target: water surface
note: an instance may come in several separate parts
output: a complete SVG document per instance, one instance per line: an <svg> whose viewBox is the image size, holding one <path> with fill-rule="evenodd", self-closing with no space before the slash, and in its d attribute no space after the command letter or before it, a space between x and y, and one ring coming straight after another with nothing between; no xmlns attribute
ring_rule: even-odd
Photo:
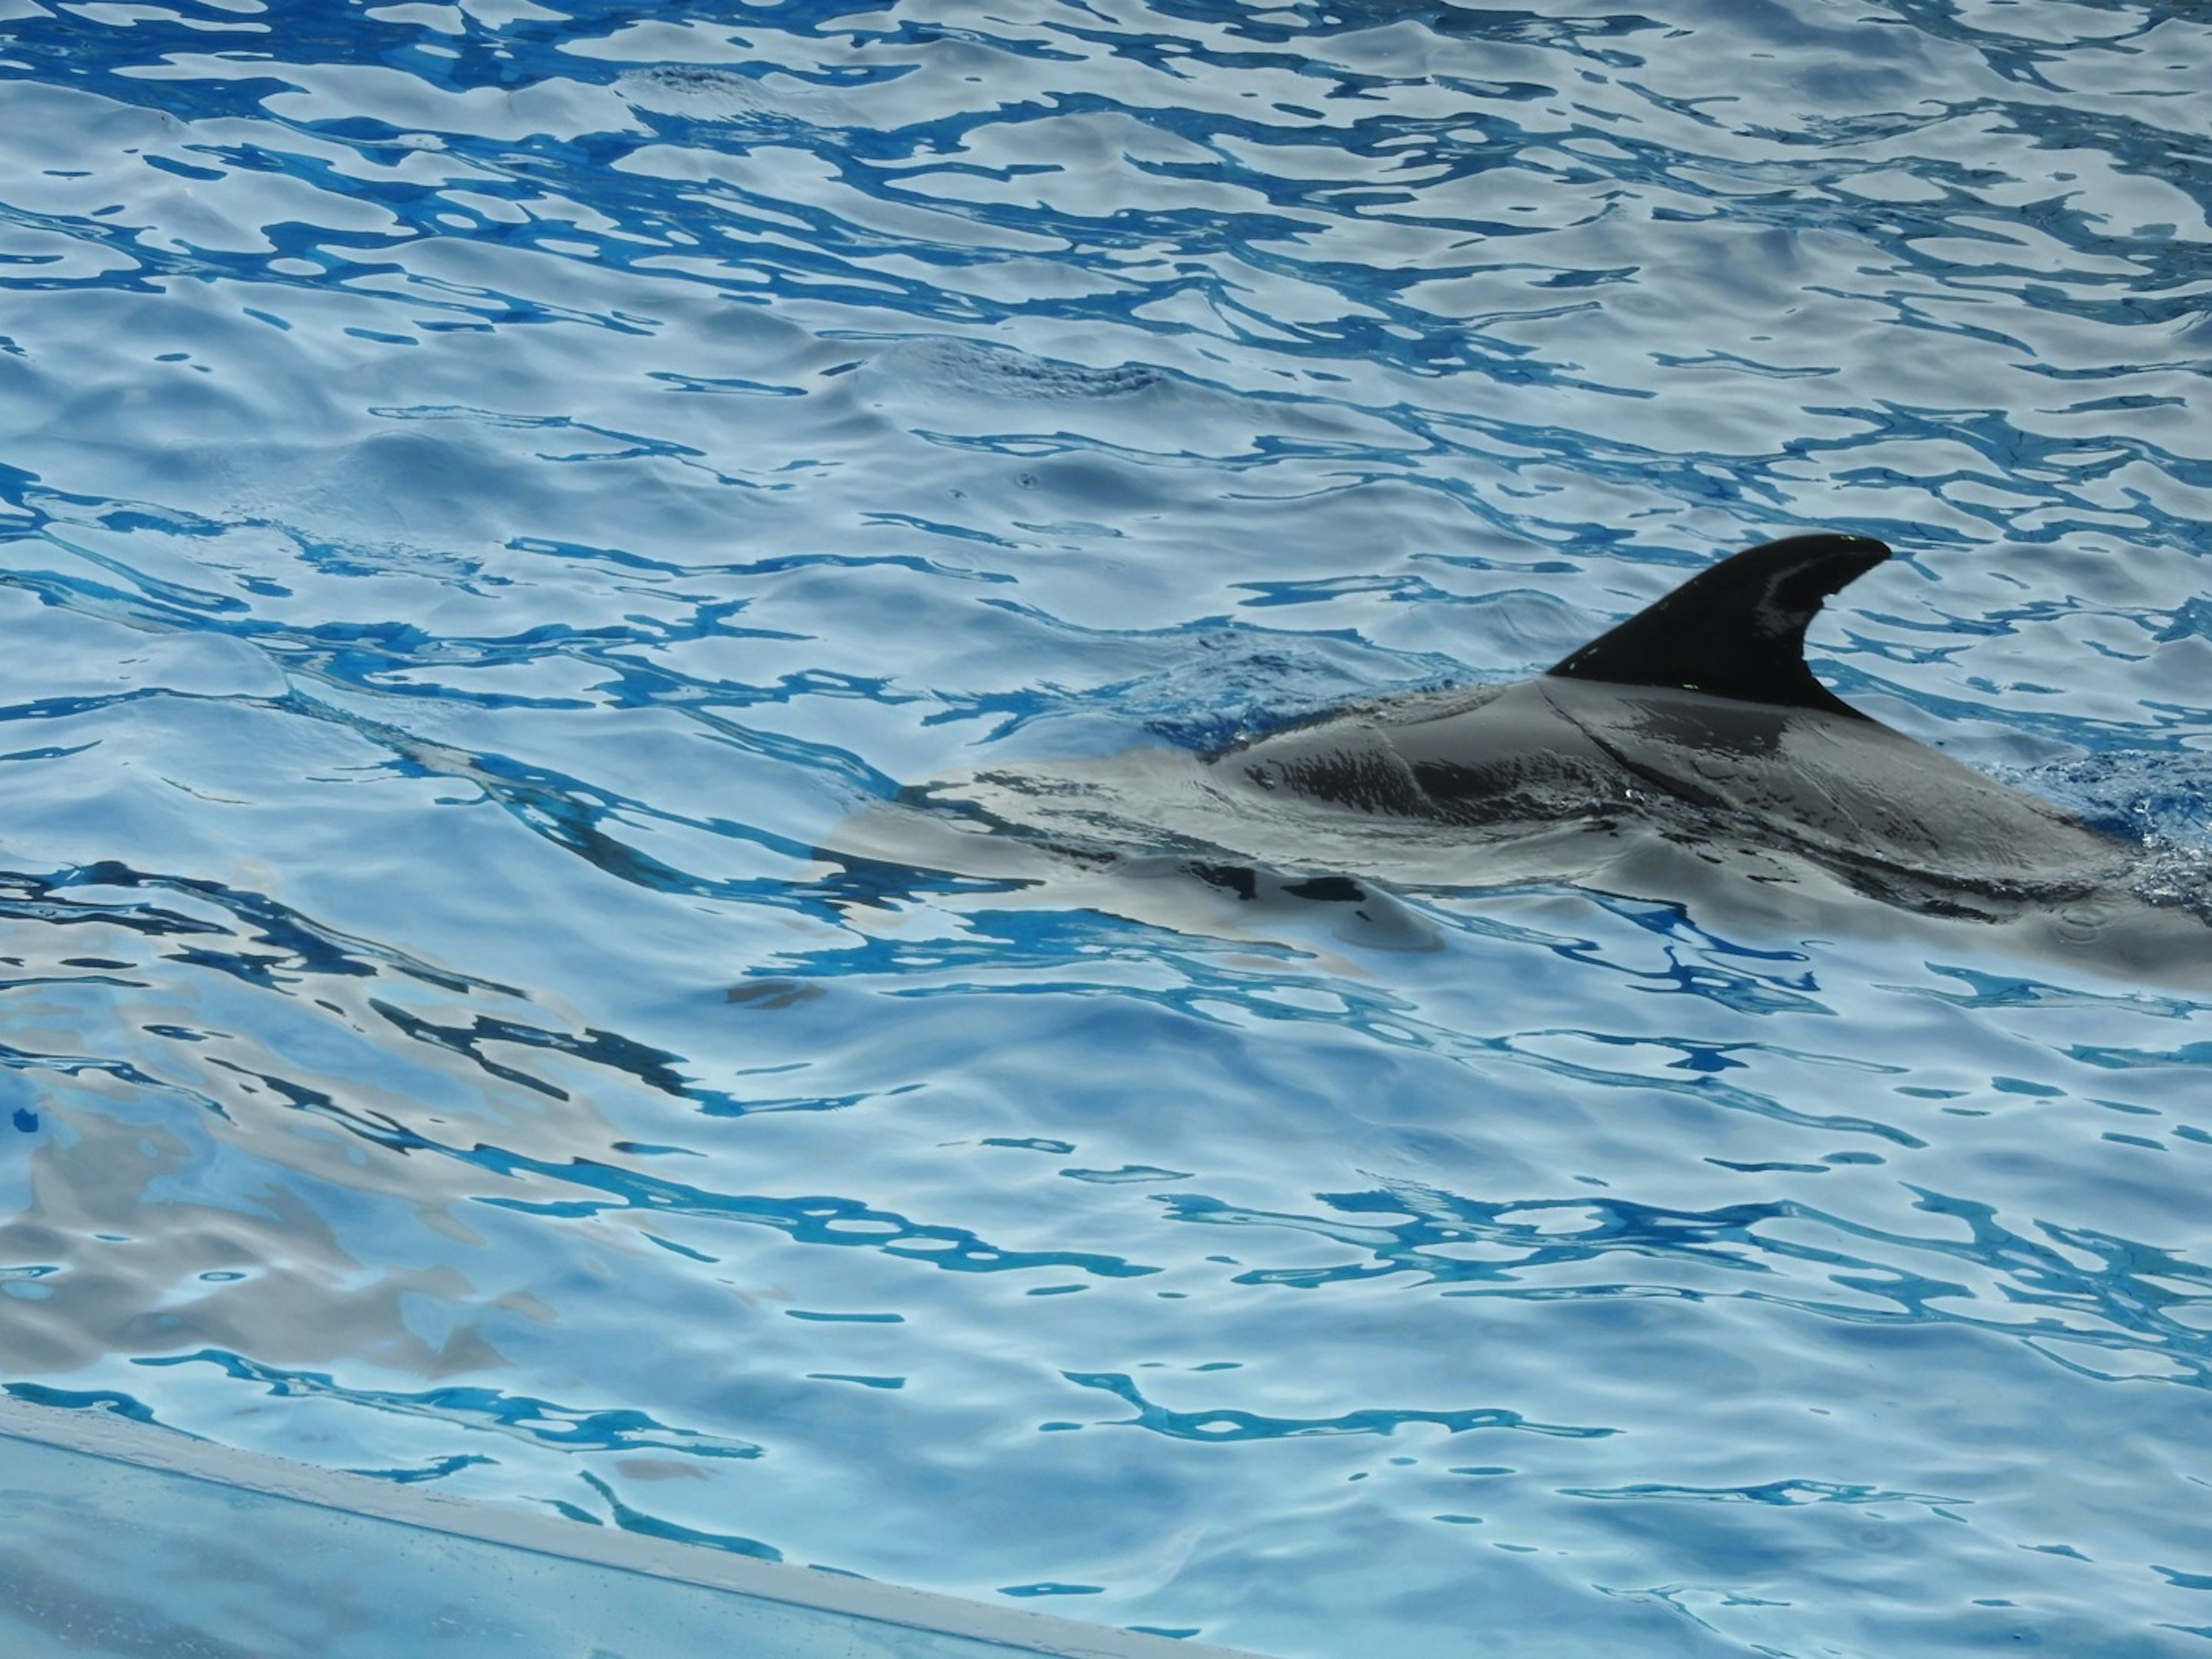
<svg viewBox="0 0 2212 1659"><path fill-rule="evenodd" d="M2212 367L2212 24L2142 3L1196 4L777 5L0 1L0 909L5 910L0 1378L14 1397L612 1527L1284 1655L2191 1655L2210 1636L2212 1008L2183 994L1867 930L1832 939L1746 933L1635 896L1466 884L1405 895L1441 948L1382 952L1310 926L1148 927L1060 896L818 857L827 831L903 783L994 761L1211 743L1352 697L1540 668L1723 551L1811 527L1878 535L1903 556L1834 603L1814 636L1822 677L1871 714L2149 843L2177 890L2201 890L2212 836L2204 378Z"/></svg>

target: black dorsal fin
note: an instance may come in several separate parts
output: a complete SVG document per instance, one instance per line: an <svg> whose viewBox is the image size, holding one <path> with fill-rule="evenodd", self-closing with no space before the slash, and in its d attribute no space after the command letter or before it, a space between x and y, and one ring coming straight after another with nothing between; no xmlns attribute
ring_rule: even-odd
<svg viewBox="0 0 2212 1659"><path fill-rule="evenodd" d="M1583 647L1547 672L1552 676L1626 684L1681 689L1753 702L1816 709L1865 719L1815 679L1803 660L1804 631L1827 598L1891 556L1886 544L1868 537L1818 532L1770 542L1735 555L1692 578L1628 620Z"/></svg>

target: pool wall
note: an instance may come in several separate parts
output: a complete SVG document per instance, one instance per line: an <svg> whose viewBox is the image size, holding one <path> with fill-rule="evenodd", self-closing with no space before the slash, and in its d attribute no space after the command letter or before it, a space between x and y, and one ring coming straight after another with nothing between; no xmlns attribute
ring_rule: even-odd
<svg viewBox="0 0 2212 1659"><path fill-rule="evenodd" d="M753 1659L985 1659L1017 1653L1071 1659L1189 1659L1230 1650L1096 1626L489 1505L462 1503L377 1480L225 1449L114 1416L59 1412L0 1398L0 1651L23 1657L59 1652L185 1659L362 1659L386 1655L654 1659L738 1653Z"/></svg>

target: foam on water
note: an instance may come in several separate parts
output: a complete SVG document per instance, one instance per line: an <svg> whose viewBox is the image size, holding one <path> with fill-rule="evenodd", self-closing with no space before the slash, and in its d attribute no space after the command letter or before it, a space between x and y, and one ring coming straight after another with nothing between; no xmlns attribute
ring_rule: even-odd
<svg viewBox="0 0 2212 1659"><path fill-rule="evenodd" d="M1210 744L1358 696L1540 668L1721 552L1809 527L1880 536L1901 558L1830 605L1812 651L1827 684L1910 735L2155 844L2175 896L2202 896L2209 842L2212 24L2148 0L1596 8L1026 0L990 7L184 0L88 8L0 0L0 1387L54 1411L123 1413L229 1445L640 1532L1276 1653L1930 1655L2025 1644L2069 1656L2191 1654L2210 1634L2212 1008L2165 985L2069 975L1875 925L1831 939L1756 931L1632 896L1466 881L1400 896L1423 951L1212 896L1169 927L1096 908L1081 880L1028 887L816 853L828 830L906 783L1000 762Z"/></svg>

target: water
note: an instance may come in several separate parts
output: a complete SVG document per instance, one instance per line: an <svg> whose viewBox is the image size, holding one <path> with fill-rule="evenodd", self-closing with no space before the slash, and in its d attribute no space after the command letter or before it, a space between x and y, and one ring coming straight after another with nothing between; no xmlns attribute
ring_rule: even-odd
<svg viewBox="0 0 2212 1659"><path fill-rule="evenodd" d="M431 1492L266 1458L106 1416L0 1401L0 1640L11 1656L93 1653L147 1659L381 1659L398 1654L470 1659L489 1654L559 1654L610 1659L735 1652L793 1659L1197 1659L1229 1651L1042 1615L1018 1604L976 1602L720 1553L501 1506L445 1501Z"/></svg>
<svg viewBox="0 0 2212 1659"><path fill-rule="evenodd" d="M1814 629L1823 676L1870 714L2158 846L2165 881L2197 891L2212 838L2204 377L2212 363L2212 24L2160 3L1650 3L1632 11L1360 3L603 7L580 0L61 5L0 3L0 897L6 920L0 1373L10 1395L495 1504L1281 1655L2191 1655L2210 1637L2212 1007L2185 994L1864 929L1828 940L1736 933L1658 904L1560 889L1409 892L1440 950L1374 951L1292 919L1267 934L1126 921L1054 890L1014 891L815 855L835 826L902 784L985 763L1218 739L1363 694L1540 667L1720 552L1810 526L1877 534L1901 550Z"/></svg>

